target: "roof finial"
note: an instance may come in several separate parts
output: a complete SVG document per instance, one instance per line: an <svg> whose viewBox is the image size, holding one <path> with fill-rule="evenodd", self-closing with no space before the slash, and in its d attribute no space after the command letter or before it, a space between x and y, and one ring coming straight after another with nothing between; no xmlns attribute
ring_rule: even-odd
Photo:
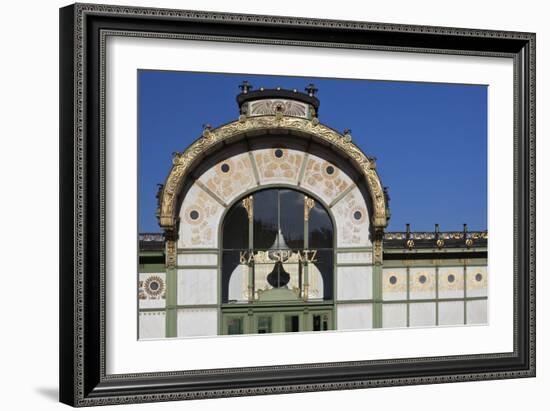
<svg viewBox="0 0 550 411"><path fill-rule="evenodd" d="M244 80L239 86L240 89L243 94L247 94L249 90L253 89L253 85L246 80Z"/></svg>
<svg viewBox="0 0 550 411"><path fill-rule="evenodd" d="M316 94L318 90L313 83L311 83L304 89L308 94L311 98L312 97Z"/></svg>

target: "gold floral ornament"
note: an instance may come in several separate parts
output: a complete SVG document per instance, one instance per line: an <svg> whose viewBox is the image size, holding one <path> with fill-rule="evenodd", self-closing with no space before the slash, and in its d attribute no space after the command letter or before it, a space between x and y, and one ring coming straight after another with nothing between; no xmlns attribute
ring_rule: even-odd
<svg viewBox="0 0 550 411"><path fill-rule="evenodd" d="M252 221L253 219L253 196L248 196L242 200L242 203L247 212L247 214L249 221Z"/></svg>
<svg viewBox="0 0 550 411"><path fill-rule="evenodd" d="M146 294L150 297L154 299L158 299L162 295L165 290L165 285L164 281L161 277L157 276L149 276L143 284L143 288Z"/></svg>
<svg viewBox="0 0 550 411"><path fill-rule="evenodd" d="M315 202L313 198L306 196L305 195L304 202L304 221L308 221L309 220L309 216L311 209L315 206Z"/></svg>
<svg viewBox="0 0 550 411"><path fill-rule="evenodd" d="M367 157L349 138L345 138L336 131L315 121L301 118L285 116L278 118L273 115L268 115L249 118L243 118L215 129L205 128L202 136L183 152L174 154L172 167L161 194L159 223L166 230L174 230L176 224L177 198L185 178L190 171L200 160L206 151L225 140L231 139L239 135L253 135L263 131L274 130L300 134L309 134L329 143L333 147L342 153L361 170L367 182L373 205L373 226L381 228L385 227L387 223L385 196L374 162Z"/></svg>

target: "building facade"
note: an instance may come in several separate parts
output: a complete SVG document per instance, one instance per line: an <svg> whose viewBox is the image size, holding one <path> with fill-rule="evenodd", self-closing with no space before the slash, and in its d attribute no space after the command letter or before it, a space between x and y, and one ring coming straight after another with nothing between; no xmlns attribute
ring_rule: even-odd
<svg viewBox="0 0 550 411"><path fill-rule="evenodd" d="M375 161L353 144L349 129L340 133L319 122L319 103L314 85L307 86L304 93L295 90L273 89L254 89L245 81L237 98L239 118L217 128L205 126L202 136L184 151L174 155L172 167L158 194L158 218L162 233L140 233L138 294L140 339L259 333L479 324L487 324L487 232L458 231L441 233L436 225L433 232L389 232L385 230L390 216L389 197L378 176Z"/></svg>

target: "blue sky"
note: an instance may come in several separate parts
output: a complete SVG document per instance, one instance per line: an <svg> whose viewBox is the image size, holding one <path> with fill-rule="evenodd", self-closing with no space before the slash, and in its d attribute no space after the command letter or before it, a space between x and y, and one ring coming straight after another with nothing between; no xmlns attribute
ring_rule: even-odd
<svg viewBox="0 0 550 411"><path fill-rule="evenodd" d="M314 83L319 89L317 96L320 100L319 118L321 122L337 130L351 129L354 142L368 155L377 157L377 169L383 185L389 187L391 214L388 231L404 231L406 223L411 223L411 229L416 231L433 230L435 223L439 223L441 230L461 230L464 222L473 230L485 230L487 226L487 87L482 85L458 85L450 84L269 76L158 71L138 71L139 191L139 232L160 232L155 215L157 183L163 183L170 170L173 151L182 151L201 134L203 124L208 123L215 127L234 120L238 117L238 107L235 99L239 91L238 86L245 78L257 88L279 87L302 90L308 83Z"/></svg>

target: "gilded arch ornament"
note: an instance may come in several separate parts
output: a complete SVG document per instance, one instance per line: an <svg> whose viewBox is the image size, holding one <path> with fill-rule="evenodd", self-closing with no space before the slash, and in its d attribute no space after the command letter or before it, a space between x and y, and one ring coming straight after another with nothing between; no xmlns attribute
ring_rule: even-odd
<svg viewBox="0 0 550 411"><path fill-rule="evenodd" d="M228 140L243 134L249 134L272 130L293 132L309 134L329 143L335 147L355 165L363 174L366 180L373 206L373 214L372 223L377 232L387 225L387 216L385 195L373 160L369 159L351 140L349 136L344 136L332 129L320 123L317 118L309 119L278 115L271 115L252 117L240 116L239 120L227 124L215 129L205 129L201 138L197 140L183 152L175 154L172 167L164 185L159 195L159 224L165 231L173 233L176 231L177 215L177 197L187 175L204 152L223 141Z"/></svg>

